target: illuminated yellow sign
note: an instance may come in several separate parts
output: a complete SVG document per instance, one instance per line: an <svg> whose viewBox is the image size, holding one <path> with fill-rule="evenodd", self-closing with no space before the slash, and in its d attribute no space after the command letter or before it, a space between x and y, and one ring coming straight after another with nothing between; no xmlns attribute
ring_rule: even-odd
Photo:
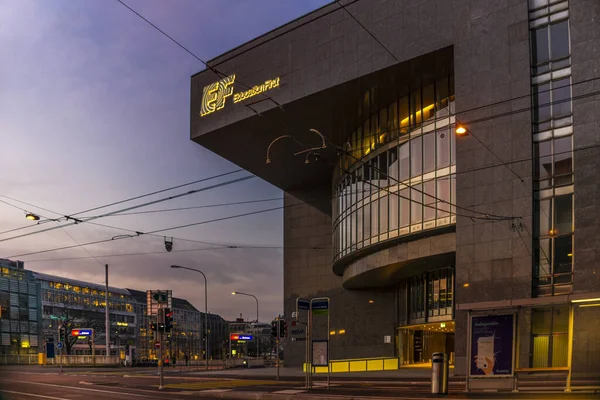
<svg viewBox="0 0 600 400"><path fill-rule="evenodd" d="M233 94L233 102L236 103L240 102L269 90L280 86L280 77L266 81L262 84L255 86L243 92L233 93L233 85L235 81L235 74L234 74L204 87L201 104L200 116L205 116L225 107L226 98Z"/></svg>
<svg viewBox="0 0 600 400"><path fill-rule="evenodd" d="M234 103L236 103L244 100L264 92L273 88L278 87L280 82L280 78L279 77L272 80L268 80L264 83L260 85L254 87L246 91L239 93L234 93Z"/></svg>
<svg viewBox="0 0 600 400"><path fill-rule="evenodd" d="M233 94L233 84L235 80L235 74L233 74L203 88L203 93L200 116L203 116L211 113L224 107L226 98Z"/></svg>
<svg viewBox="0 0 600 400"><path fill-rule="evenodd" d="M125 322L117 322L116 325L119 326L127 327L129 324Z"/></svg>

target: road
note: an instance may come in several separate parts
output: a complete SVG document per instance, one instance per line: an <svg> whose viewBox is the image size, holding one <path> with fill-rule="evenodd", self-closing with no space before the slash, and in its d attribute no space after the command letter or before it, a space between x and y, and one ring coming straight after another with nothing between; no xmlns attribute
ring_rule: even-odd
<svg viewBox="0 0 600 400"><path fill-rule="evenodd" d="M230 377L222 376L196 376L172 373L166 376L164 390L158 391L158 379L155 370L109 369L80 369L66 370L62 374L56 369L42 369L18 367L3 370L0 376L0 394L2 399L14 399L33 400L38 399L61 400L116 399L139 400L162 399L188 399L192 396L205 399L228 398L311 399L327 399L329 395L334 395L338 399L342 396L381 399L387 398L408 399L431 398L430 384L426 379L408 380L346 380L333 378L329 391L324 386L324 377L317 377L315 389L308 391L304 390L302 379L287 377L279 381L269 377L243 376ZM600 395L589 393L566 394L562 393L464 393L464 383L454 380L450 385L450 394L446 397L456 399L478 398L547 399L588 399L593 398L600 399Z"/></svg>

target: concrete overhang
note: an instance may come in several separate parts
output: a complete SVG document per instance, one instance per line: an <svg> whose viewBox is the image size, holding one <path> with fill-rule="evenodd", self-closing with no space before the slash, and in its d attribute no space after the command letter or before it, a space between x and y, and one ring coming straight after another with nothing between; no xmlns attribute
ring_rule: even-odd
<svg viewBox="0 0 600 400"><path fill-rule="evenodd" d="M348 264L343 273L343 285L345 289L364 289L385 287L393 285L405 278L449 266L455 265L456 239L455 232L450 232L400 243L372 253Z"/></svg>
<svg viewBox="0 0 600 400"><path fill-rule="evenodd" d="M266 163L268 145L276 138L282 135L290 135L308 147L321 146L320 136L310 132L311 128L319 130L327 139L337 145L342 145L345 140L368 115L358 115L359 104L368 90L375 94L372 100L375 104L391 104L397 97L399 93L408 92L411 85L426 83L452 68L453 47L448 47L325 89L282 105L283 110L273 105L271 101L256 95L246 102L233 103L231 95L222 109L201 117L200 112L203 86L218 80L213 72L205 71L191 77L191 139L197 143L281 189L290 192L300 188L323 188L323 196L330 196L332 179L337 154L333 145L327 144L327 148L321 151L319 161L306 163L305 154L294 156L302 147L292 140L280 140L273 145L270 154L271 163ZM277 91L298 90L298 84L287 75L281 77L280 86L264 93L277 98ZM250 107L261 114L256 115ZM261 79L250 79L259 83Z"/></svg>

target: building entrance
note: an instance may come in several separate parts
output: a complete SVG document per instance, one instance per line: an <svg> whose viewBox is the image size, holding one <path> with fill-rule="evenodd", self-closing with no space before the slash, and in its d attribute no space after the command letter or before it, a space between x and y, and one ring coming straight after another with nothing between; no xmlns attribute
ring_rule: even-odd
<svg viewBox="0 0 600 400"><path fill-rule="evenodd" d="M454 364L454 339L455 325L454 321L448 321L444 322L439 322L415 325L398 328L397 332L398 354L401 365L410 365L421 364L425 365L431 362L432 354L436 352L443 352L449 355L450 364Z"/></svg>

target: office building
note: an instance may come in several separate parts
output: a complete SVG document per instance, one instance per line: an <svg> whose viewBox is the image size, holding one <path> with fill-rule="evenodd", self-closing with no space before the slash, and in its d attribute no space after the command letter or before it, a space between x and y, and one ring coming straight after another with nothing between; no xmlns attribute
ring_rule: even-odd
<svg viewBox="0 0 600 400"><path fill-rule="evenodd" d="M433 351L448 352L456 375L512 374L516 368L568 367L574 373L589 371L600 354L597 320L600 295L597 241L598 185L594 177L599 163L600 73L597 49L600 44L600 2L593 0L511 0L507 1L445 0L404 1L388 0L345 0L327 5L208 61L209 67L191 77L191 139L284 191L284 307L287 320L295 313L296 298L330 297L331 330L327 333L323 316L315 316L314 338L329 338L330 358L398 357L401 365L430 362ZM286 365L300 366L304 360L304 342L286 342Z"/></svg>

